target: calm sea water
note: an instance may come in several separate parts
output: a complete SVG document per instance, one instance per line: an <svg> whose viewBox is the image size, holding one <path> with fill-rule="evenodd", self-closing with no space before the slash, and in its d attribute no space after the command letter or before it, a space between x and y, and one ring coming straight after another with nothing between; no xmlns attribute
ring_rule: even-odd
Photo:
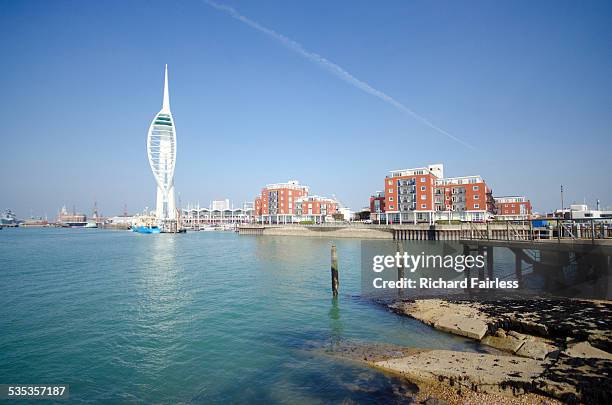
<svg viewBox="0 0 612 405"><path fill-rule="evenodd" d="M360 297L360 240L337 240L341 278L341 295L335 304L330 297L329 239L242 236L220 232L194 232L183 235L143 235L122 231L74 229L4 229L0 233L0 383L70 384L70 400L81 402L205 403L216 402L248 402L305 403L352 401L362 402L387 401L395 379L368 368L321 354L314 349L335 340L344 339L401 344L405 346L473 350L469 341L436 331L413 320L400 317Z"/></svg>

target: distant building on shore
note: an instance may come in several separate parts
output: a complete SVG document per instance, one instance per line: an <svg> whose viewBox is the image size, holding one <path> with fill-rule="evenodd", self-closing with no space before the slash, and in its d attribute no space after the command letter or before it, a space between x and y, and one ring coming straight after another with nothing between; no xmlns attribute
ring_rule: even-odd
<svg viewBox="0 0 612 405"><path fill-rule="evenodd" d="M495 218L499 220L526 220L531 218L532 214L531 202L524 196L501 196L499 197L495 197L496 213Z"/></svg>
<svg viewBox="0 0 612 405"><path fill-rule="evenodd" d="M467 176L438 179L435 180L435 196L434 203L435 213L434 220L447 220L474 221L478 222L485 221L492 219L495 213L495 201L492 194L492 190L480 176Z"/></svg>
<svg viewBox="0 0 612 405"><path fill-rule="evenodd" d="M369 209L370 215L368 219L378 222L385 220L385 193L381 191L377 191L377 192L373 194L370 198L370 202Z"/></svg>
<svg viewBox="0 0 612 405"><path fill-rule="evenodd" d="M240 206L235 208L228 198L227 200L214 201L208 206L200 206L200 204L188 204L187 207L181 210L181 224L184 228L196 230L205 228L208 226L220 226L234 224L249 223L254 221L254 202L245 202Z"/></svg>
<svg viewBox="0 0 612 405"><path fill-rule="evenodd" d="M314 195L312 196L303 196L297 199L295 203L295 214L298 220L319 223L325 222L328 216L333 217L338 211L338 202L333 199Z"/></svg>
<svg viewBox="0 0 612 405"><path fill-rule="evenodd" d="M255 215L258 222L267 223L291 223L305 221L320 223L333 220L333 216L338 210L339 204L335 199L317 196L309 196L309 186L301 185L296 179L285 183L276 183L266 185L261 191L260 195L255 198Z"/></svg>
<svg viewBox="0 0 612 405"><path fill-rule="evenodd" d="M353 221L355 216L355 213L348 207L347 207L340 205L337 210L337 214L341 215L342 220L347 221Z"/></svg>
<svg viewBox="0 0 612 405"><path fill-rule="evenodd" d="M495 218L510 220L528 219L531 214L531 202L525 197L493 197L492 190L480 175L452 177L444 177L444 164L433 164L424 167L391 171L386 177L384 191L373 194L370 198L371 221L379 223L397 224L445 221L472 221L479 222L491 220Z"/></svg>
<svg viewBox="0 0 612 405"><path fill-rule="evenodd" d="M433 223L438 220L483 221L488 220L494 213L494 202L491 190L480 176L468 176L444 178L444 168L442 164L433 164L425 167L390 171L392 172L385 178L384 205L379 211L384 210L384 216L379 212L378 218L388 223L409 223L426 222ZM371 201L375 202L381 198L372 196Z"/></svg>
<svg viewBox="0 0 612 405"><path fill-rule="evenodd" d="M292 180L285 183L276 183L266 185L261 191L260 195L255 198L255 214L259 221L269 223L293 222L293 217L295 214L296 200L301 197L309 194L309 187L299 184L298 180Z"/></svg>
<svg viewBox="0 0 612 405"><path fill-rule="evenodd" d="M65 226L76 227L85 226L87 223L87 219L86 215L81 213L77 213L74 208L72 213L69 213L66 207L67 206L63 206L58 215L57 223Z"/></svg>
<svg viewBox="0 0 612 405"><path fill-rule="evenodd" d="M562 216L568 219L612 219L612 210L601 210L598 203L597 209L591 209L585 204L571 204L569 209L564 210L564 215L560 215L561 210L556 210L556 216Z"/></svg>

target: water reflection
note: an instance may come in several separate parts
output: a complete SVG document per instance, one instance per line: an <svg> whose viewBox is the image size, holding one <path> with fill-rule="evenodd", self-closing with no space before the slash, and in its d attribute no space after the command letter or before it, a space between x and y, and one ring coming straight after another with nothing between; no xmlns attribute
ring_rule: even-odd
<svg viewBox="0 0 612 405"><path fill-rule="evenodd" d="M330 322L331 342L332 348L341 341L343 335L344 327L343 323L341 320L339 303L338 302L338 297L333 297L331 300L331 306L329 310L328 315Z"/></svg>
<svg viewBox="0 0 612 405"><path fill-rule="evenodd" d="M139 277L133 286L137 299L136 305L137 309L134 334L141 340L139 351L143 354L143 362L150 362L149 368L162 367L169 362L172 355L171 349L185 332L192 319L191 311L186 310L191 304L193 300L184 270L184 262L181 258L182 251L178 240L182 235L161 234L159 235L148 235L137 242L135 255L140 256L137 263ZM148 344L141 342L146 340Z"/></svg>

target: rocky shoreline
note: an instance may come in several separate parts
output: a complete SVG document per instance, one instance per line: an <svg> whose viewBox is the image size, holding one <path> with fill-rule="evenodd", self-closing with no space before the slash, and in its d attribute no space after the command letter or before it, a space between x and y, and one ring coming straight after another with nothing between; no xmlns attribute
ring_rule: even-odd
<svg viewBox="0 0 612 405"><path fill-rule="evenodd" d="M429 299L401 300L384 304L397 314L411 317L442 331L475 340L480 343L481 352L461 352L448 350L418 349L390 345L345 343L330 350L330 354L362 362L390 373L400 375L417 384L420 390L419 401L432 404L455 403L576 403L599 404L612 403L612 302L545 298L525 299Z"/></svg>

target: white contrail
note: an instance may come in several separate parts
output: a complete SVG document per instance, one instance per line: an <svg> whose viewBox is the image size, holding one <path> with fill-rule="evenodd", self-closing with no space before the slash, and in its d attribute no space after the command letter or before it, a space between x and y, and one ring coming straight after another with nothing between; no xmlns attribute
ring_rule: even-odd
<svg viewBox="0 0 612 405"><path fill-rule="evenodd" d="M390 96L381 91L376 89L365 82L358 79L340 66L313 52L308 51L299 43L269 28L263 26L239 13L232 7L214 2L210 0L201 0L205 3L212 7L225 13L247 25L271 37L279 42L286 47L302 56L308 60L315 63L329 71L341 79L359 89L382 100L418 120L429 127L442 134L470 148L474 148L472 146L439 127Z"/></svg>

